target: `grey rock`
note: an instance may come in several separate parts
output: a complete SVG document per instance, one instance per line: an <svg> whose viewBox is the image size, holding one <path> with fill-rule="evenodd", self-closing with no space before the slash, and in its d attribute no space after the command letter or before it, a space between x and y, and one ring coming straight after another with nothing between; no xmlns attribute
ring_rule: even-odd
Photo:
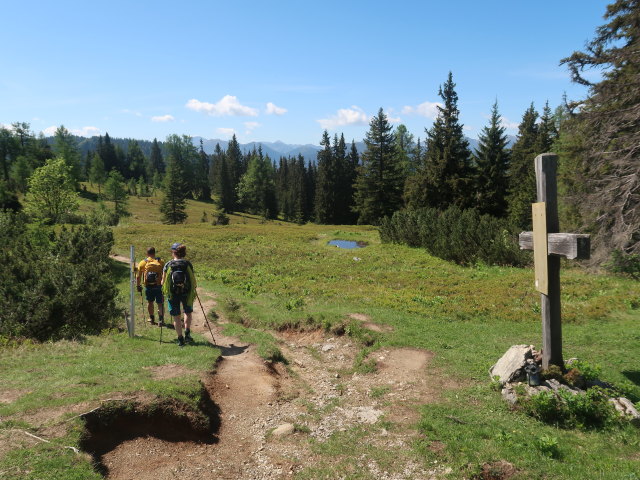
<svg viewBox="0 0 640 480"><path fill-rule="evenodd" d="M640 414L637 410L632 402L626 398L622 397L608 399L616 409L621 415L629 418L635 425L640 425Z"/></svg>
<svg viewBox="0 0 640 480"><path fill-rule="evenodd" d="M491 377L497 377L501 385L514 382L525 378L524 368L528 359L532 359L533 355L534 347L530 345L514 345L507 351L489 371Z"/></svg>
<svg viewBox="0 0 640 480"><path fill-rule="evenodd" d="M573 394L577 394L584 393L584 391L580 389L562 384L554 379L550 379L542 382L542 386L545 386L557 393L560 390L564 390L568 391Z"/></svg>
<svg viewBox="0 0 640 480"><path fill-rule="evenodd" d="M518 397L515 391L511 385L509 385L502 389L501 393L504 400L511 405L515 405L518 401Z"/></svg>
<svg viewBox="0 0 640 480"><path fill-rule="evenodd" d="M293 433L294 433L295 429L294 425L289 423L287 423L279 426L275 429L273 430L272 435L276 437L280 437L289 435Z"/></svg>
<svg viewBox="0 0 640 480"><path fill-rule="evenodd" d="M322 352L327 352L334 349L335 347L335 346L331 344L327 344L322 347Z"/></svg>

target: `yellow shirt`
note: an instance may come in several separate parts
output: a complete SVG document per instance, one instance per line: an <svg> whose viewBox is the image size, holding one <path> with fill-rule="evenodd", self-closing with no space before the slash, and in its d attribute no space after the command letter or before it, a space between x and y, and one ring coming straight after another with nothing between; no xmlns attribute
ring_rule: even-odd
<svg viewBox="0 0 640 480"><path fill-rule="evenodd" d="M154 272L157 274L157 278L156 282L152 286L160 286L161 282L163 269L165 262L159 258L147 257L147 258L139 262L138 266L137 281L137 285L141 285L148 286L146 283L147 276L147 272Z"/></svg>

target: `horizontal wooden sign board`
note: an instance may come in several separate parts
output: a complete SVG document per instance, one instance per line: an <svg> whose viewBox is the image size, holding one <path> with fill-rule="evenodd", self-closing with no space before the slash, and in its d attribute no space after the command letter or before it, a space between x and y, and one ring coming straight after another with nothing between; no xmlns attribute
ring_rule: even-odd
<svg viewBox="0 0 640 480"><path fill-rule="evenodd" d="M562 256L571 259L585 260L590 258L590 235L586 234L554 233L547 233L547 249L549 255ZM523 232L519 234L519 245L521 249L528 250L533 250L533 232Z"/></svg>

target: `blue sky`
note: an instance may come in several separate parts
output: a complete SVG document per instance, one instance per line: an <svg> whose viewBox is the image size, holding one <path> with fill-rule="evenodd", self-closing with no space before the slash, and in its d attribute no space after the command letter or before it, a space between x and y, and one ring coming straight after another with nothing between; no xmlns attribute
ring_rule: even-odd
<svg viewBox="0 0 640 480"><path fill-rule="evenodd" d="M394 126L403 122L415 137L425 138L425 128L432 126L439 88L452 70L466 135L475 138L487 121L492 103L497 99L508 133L515 134L522 115L532 101L540 112L547 99L553 109L561 102L564 91L572 99L585 97L585 88L573 84L558 60L584 47L602 21L608 1L592 0L518 0L398 1L394 2L364 1L181 1L40 2L0 0L3 21L0 30L0 124L28 121L34 131L48 133L61 124L76 134L163 140L170 133L225 139L234 131L240 142L281 140L286 143L318 144L324 128L358 141L364 137L370 117L382 106Z"/></svg>

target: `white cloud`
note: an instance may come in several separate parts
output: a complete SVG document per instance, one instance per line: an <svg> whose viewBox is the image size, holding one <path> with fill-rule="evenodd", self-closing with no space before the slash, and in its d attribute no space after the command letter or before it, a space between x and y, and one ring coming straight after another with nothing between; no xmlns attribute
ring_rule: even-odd
<svg viewBox="0 0 640 480"><path fill-rule="evenodd" d="M401 123L401 117L398 116L398 117L387 116L388 121L391 123Z"/></svg>
<svg viewBox="0 0 640 480"><path fill-rule="evenodd" d="M79 129L71 129L70 132L75 135L79 136L88 137L94 136L100 134L100 129L96 127L90 126L86 126Z"/></svg>
<svg viewBox="0 0 640 480"><path fill-rule="evenodd" d="M67 129L70 133L77 136L88 137L99 135L101 134L101 130L99 128L91 126L87 126L77 129ZM42 130L42 133L46 136L53 136L59 127L57 126L51 126Z"/></svg>
<svg viewBox="0 0 640 480"><path fill-rule="evenodd" d="M159 116L155 116L151 117L151 121L154 122L165 122L174 121L175 119L172 115L166 114L167 115Z"/></svg>
<svg viewBox="0 0 640 480"><path fill-rule="evenodd" d="M328 118L317 120L323 129L331 129L338 126L351 125L367 125L369 121L368 117L360 107L354 106L348 109L339 109L336 114Z"/></svg>
<svg viewBox="0 0 640 480"><path fill-rule="evenodd" d="M513 122L508 119L505 117L501 117L500 125L505 128L510 129L516 130L520 127L518 122Z"/></svg>
<svg viewBox="0 0 640 480"><path fill-rule="evenodd" d="M402 114L414 114L423 116L431 119L435 119L438 114L438 107L443 107L442 103L438 102L432 102L426 101L414 107L412 106L404 106L402 110Z"/></svg>
<svg viewBox="0 0 640 480"><path fill-rule="evenodd" d="M261 124L257 122L244 122L244 125L246 129L246 135L248 135L255 129L260 126L261 126Z"/></svg>
<svg viewBox="0 0 640 480"><path fill-rule="evenodd" d="M212 116L258 116L258 112L256 109L240 104L236 96L225 95L221 100L214 104L206 102L202 102L196 99L189 100L185 106L189 109L199 112L205 113Z"/></svg>
<svg viewBox="0 0 640 480"><path fill-rule="evenodd" d="M13 126L9 124L6 124L0 123L0 129L7 129L5 130L13 131Z"/></svg>
<svg viewBox="0 0 640 480"><path fill-rule="evenodd" d="M223 128L221 127L216 129L216 132L220 134L230 138L235 134L236 134L235 130L232 128Z"/></svg>
<svg viewBox="0 0 640 480"><path fill-rule="evenodd" d="M271 102L267 102L267 108L266 113L269 114L281 115L286 114L288 110L284 108L276 106L276 105Z"/></svg>

